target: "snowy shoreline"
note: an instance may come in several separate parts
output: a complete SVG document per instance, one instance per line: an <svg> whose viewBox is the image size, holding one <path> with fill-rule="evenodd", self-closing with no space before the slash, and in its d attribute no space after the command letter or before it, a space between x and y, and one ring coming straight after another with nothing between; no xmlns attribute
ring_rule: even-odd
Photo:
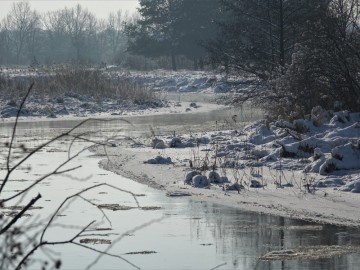
<svg viewBox="0 0 360 270"><path fill-rule="evenodd" d="M244 210L341 226L360 227L360 198L358 191L360 176L360 151L355 143L359 136L359 114L352 114L346 124L341 121L336 124L328 120L329 124L324 123L319 127L313 126L303 134L303 142L315 142L318 149L305 154L303 145L298 148L299 143L292 134L273 135L277 133L284 133L284 126L278 127L276 123L270 124L269 129L260 121L246 127L243 134L234 134L234 130L209 132L180 136L176 139L170 136L156 139L160 145L154 147L154 140L135 138L119 141L107 149L109 159L101 161L100 166L121 175L152 187L163 190L171 196L190 196L193 200L208 201ZM209 174L214 160L219 163L227 164L224 168L218 167L216 171L222 178L225 174L231 182L214 181ZM203 171L190 168L190 163L207 160L209 167ZM279 153L284 149L292 150L295 156L288 157ZM195 174L201 174L206 183L199 186L199 179L194 180ZM332 171L321 170L319 164L326 166L333 162ZM237 190L225 190L233 186L236 181L242 186ZM185 184L186 176L195 171L194 177ZM303 125L312 125L312 121L304 121ZM104 154L101 149L97 149L97 154ZM245 136L247 141L240 141ZM336 155L343 153L342 158ZM289 123L281 122L289 127Z"/></svg>
<svg viewBox="0 0 360 270"><path fill-rule="evenodd" d="M208 201L244 210L317 222L343 226L360 227L360 210L358 206L360 202L359 194L340 192L331 188L326 188L315 193L311 194L301 191L297 188L278 188L274 185L269 185L263 189L255 189L251 188L240 191L239 195L237 191L223 191L221 187L213 186L209 189L200 189L184 184L185 175L189 172L189 168L182 164L167 165L155 164L147 164L143 162L159 154L158 149L146 148L137 148L131 147L132 143L123 141L116 147L107 149L110 161L104 160L99 163L101 167L136 181L164 191L170 193L190 193L192 199L200 201ZM162 155L170 157L173 160L182 160L190 155L189 149L166 149L162 151ZM96 154L103 154L99 148Z"/></svg>

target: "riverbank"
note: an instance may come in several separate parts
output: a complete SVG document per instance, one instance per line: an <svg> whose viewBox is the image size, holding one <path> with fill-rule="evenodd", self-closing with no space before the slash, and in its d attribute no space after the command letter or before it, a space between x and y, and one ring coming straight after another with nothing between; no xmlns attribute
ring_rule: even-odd
<svg viewBox="0 0 360 270"><path fill-rule="evenodd" d="M88 106L90 101L81 96L67 96L54 107L66 105L75 109L72 114L48 114L44 109L42 114L31 114L19 117L21 122L42 121L71 121L81 121L86 117L124 119L132 122L136 118L141 127L133 133L131 129L120 131L133 140L112 141L106 152L110 159L101 163L102 167L144 184L160 189L173 194L189 193L193 199L201 201L210 201L246 210L331 224L360 227L360 212L357 208L360 201L360 187L359 128L360 114L350 114L346 112L327 112L319 109L314 119L299 119L291 123L283 120L271 123L257 121L243 129L245 125L260 118L260 113L246 107L225 116L217 116L210 120L204 116L212 113L216 114L226 106L216 104L213 100L220 93L228 92L234 87L250 88L251 84L244 78L226 82L221 78L207 74L195 73L189 77L187 73L165 74L123 75L137 82L142 82L148 88L170 97L163 106L125 107L113 101L104 105ZM205 184L200 188L195 186L192 178L184 185L187 173L195 172L208 177L212 165L222 177L226 176L230 182ZM145 130L152 139L158 138L161 146L156 146L153 141L137 136ZM15 111L11 102L5 105L6 116L14 115ZM15 117L4 117L2 121L11 123ZM185 140L178 145L176 140L180 136ZM91 128L103 131L103 127L99 125ZM199 169L202 165L209 166L205 170ZM39 108L37 99L33 108ZM184 117L183 122L173 121ZM172 139L175 146L168 146ZM172 116L164 119L161 115ZM159 133L159 123L163 129ZM101 149L98 154L104 155ZM27 103L27 109L32 106ZM345 189L349 192L339 191ZM166 162L170 158L172 162Z"/></svg>
<svg viewBox="0 0 360 270"><path fill-rule="evenodd" d="M360 210L358 206L360 202L359 193L339 191L341 187L331 185L318 188L319 184L331 179L354 180L360 176L358 171L349 171L337 173L337 177L324 176L318 173L305 173L299 167L297 170L286 168L286 162L284 158L284 171L269 166L253 167L244 167L240 169L229 168L217 170L222 175L227 175L231 183L214 183L204 188L198 188L193 185L185 184L186 175L195 170L190 165L190 160L207 160L212 163L210 154L212 146L206 144L189 147L160 147L163 149L153 149L151 139L132 138L127 140L115 141L106 151L108 158L100 162L101 167L141 183L164 191L171 195L191 195L192 199L199 201L208 201L244 210L304 220L341 226L360 227ZM232 185L236 180L240 180L243 185L240 191L225 189ZM95 151L101 155L105 154L101 148ZM254 186L251 179L257 179L258 186ZM311 191L304 184L311 183ZM208 175L209 171L201 174ZM282 178L282 185L278 183Z"/></svg>

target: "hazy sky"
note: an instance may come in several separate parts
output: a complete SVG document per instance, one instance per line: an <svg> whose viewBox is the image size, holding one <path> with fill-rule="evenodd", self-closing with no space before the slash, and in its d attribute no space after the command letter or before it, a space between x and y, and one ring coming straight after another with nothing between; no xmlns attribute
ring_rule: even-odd
<svg viewBox="0 0 360 270"><path fill-rule="evenodd" d="M88 8L89 11L93 13L99 18L107 18L108 13L116 11L120 9L124 10L129 10L130 13L134 12L138 6L138 0L109 0L111 1L94 0L90 1L86 0L60 0L62 1L54 0L30 0L29 2L32 8L40 12L44 12L49 11L60 9L66 7L64 6L70 7L74 6L79 3L83 6ZM17 1L4 0L0 0L0 19L4 18L11 8L11 5Z"/></svg>

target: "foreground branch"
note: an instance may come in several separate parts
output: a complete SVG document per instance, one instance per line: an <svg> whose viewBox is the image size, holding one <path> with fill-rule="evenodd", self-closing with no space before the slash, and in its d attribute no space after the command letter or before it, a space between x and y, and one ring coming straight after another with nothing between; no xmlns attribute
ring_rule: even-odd
<svg viewBox="0 0 360 270"><path fill-rule="evenodd" d="M7 231L10 228L16 223L18 219L22 217L27 210L31 207L42 197L41 194L39 194L34 198L18 213L5 227L0 230L0 235Z"/></svg>

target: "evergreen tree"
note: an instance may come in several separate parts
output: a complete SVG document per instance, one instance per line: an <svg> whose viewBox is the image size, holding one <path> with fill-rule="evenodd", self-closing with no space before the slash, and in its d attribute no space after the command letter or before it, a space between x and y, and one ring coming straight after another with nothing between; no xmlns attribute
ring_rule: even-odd
<svg viewBox="0 0 360 270"><path fill-rule="evenodd" d="M129 36L129 51L133 53L151 57L166 55L170 56L172 60L172 66L173 70L177 70L176 61L176 56L179 49L179 44L178 39L180 34L177 23L178 15L178 5L181 0L154 0L150 1L146 0L140 0L140 6L139 11L141 15L140 19L138 20L136 24L132 24L127 27L127 31Z"/></svg>
<svg viewBox="0 0 360 270"><path fill-rule="evenodd" d="M181 44L180 49L181 54L193 60L195 69L199 68L203 69L204 60L207 55L207 51L204 45L211 39L216 37L218 30L218 24L215 22L219 19L220 13L220 2L217 0L210 0L206 1L200 0L182 0L180 8L181 15L178 20L179 27L181 31L179 42Z"/></svg>
<svg viewBox="0 0 360 270"><path fill-rule="evenodd" d="M176 56L182 55L190 59L194 60L195 66L199 65L203 67L203 60L207 54L203 44L215 36L217 28L216 20L219 13L219 4L218 0L153 0L140 0L140 6L139 11L141 16L137 22L128 26L127 30L129 37L129 51L133 53L150 57L167 56L171 57L173 70L176 70Z"/></svg>

